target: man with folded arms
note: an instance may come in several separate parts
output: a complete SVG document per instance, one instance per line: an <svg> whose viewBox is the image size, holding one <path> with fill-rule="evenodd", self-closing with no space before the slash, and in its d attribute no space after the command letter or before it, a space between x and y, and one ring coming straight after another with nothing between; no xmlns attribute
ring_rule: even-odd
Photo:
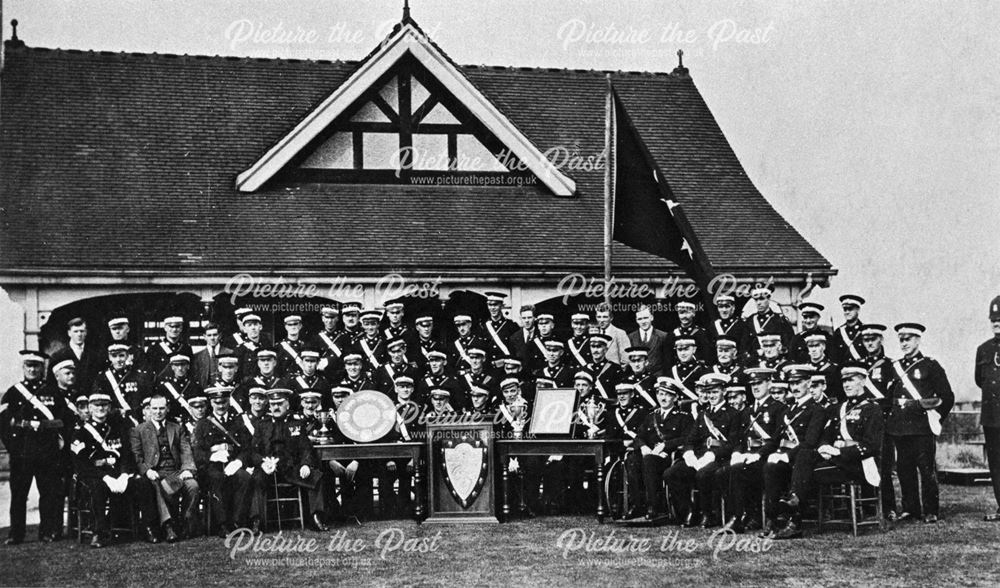
<svg viewBox="0 0 1000 588"><path fill-rule="evenodd" d="M174 543L180 538L171 512L183 505L185 527L181 531L193 536L198 534L198 503L200 489L195 477L196 469L191 450L190 437L185 427L167 419L168 406L166 397L158 393L150 398L149 408L151 419L134 428L130 433L130 445L139 475L147 479L156 498L160 523L167 542Z"/></svg>

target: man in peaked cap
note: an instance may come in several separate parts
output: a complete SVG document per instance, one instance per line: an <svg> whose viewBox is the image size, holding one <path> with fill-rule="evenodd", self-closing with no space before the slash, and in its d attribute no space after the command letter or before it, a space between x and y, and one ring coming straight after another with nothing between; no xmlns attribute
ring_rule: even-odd
<svg viewBox="0 0 1000 588"><path fill-rule="evenodd" d="M278 354L278 366L276 371L279 377L288 377L301 373L302 369L300 355L307 345L302 333L302 316L297 314L287 315L283 320L286 336L274 347Z"/></svg>
<svg viewBox="0 0 1000 588"><path fill-rule="evenodd" d="M579 312L571 315L571 325L572 335L565 341L566 347L565 356L572 365L573 369L584 367L590 363L592 359L589 343L590 333L589 335L590 316L585 313Z"/></svg>
<svg viewBox="0 0 1000 588"><path fill-rule="evenodd" d="M573 384L574 364L565 360L565 351L566 343L555 338L546 340L544 344L546 349L545 362L542 367L535 370L533 376L536 380L540 379L549 380L558 388L570 388Z"/></svg>
<svg viewBox="0 0 1000 588"><path fill-rule="evenodd" d="M860 335L866 354L862 363L868 370L868 377L864 382L868 397L873 400L882 408L883 422L887 421L892 407L892 401L888 393L889 385L895 377L892 360L885 355L884 346L884 334L887 328L884 324L868 323L862 326ZM883 512L890 520L895 520L897 514L896 503L896 494L893 479L895 468L895 450L892 437L884 433L880 456L880 465Z"/></svg>
<svg viewBox="0 0 1000 588"><path fill-rule="evenodd" d="M678 398L681 402L686 403L697 400L694 390L700 378L711 371L696 355L697 351L697 339L688 337L679 337L674 339L675 358L667 374L680 384L682 395Z"/></svg>
<svg viewBox="0 0 1000 588"><path fill-rule="evenodd" d="M96 377L91 390L105 393L111 398L113 411L122 413L132 424L137 424L143 420L140 408L141 401L153 393L155 385L151 375L136 365L127 366L128 346L117 342L112 342L107 347L109 367L102 372Z"/></svg>
<svg viewBox="0 0 1000 588"><path fill-rule="evenodd" d="M365 363L367 373L374 373L386 360L386 350L385 345L386 341L379 329L379 325L381 318L381 314L378 310L369 309L361 312L360 319L362 332L355 340L354 350L361 355Z"/></svg>
<svg viewBox="0 0 1000 588"><path fill-rule="evenodd" d="M742 318L736 310L736 299L733 295L719 293L715 296L714 300L719 318L713 321L709 332L716 340L721 337L728 337L737 343L737 356L740 362L747 353L750 347L750 343L748 339L748 327Z"/></svg>
<svg viewBox="0 0 1000 588"><path fill-rule="evenodd" d="M648 349L640 346L635 346L624 349L628 362L628 366L620 381L631 384L636 395L636 401L647 410L653 410L657 407L655 386L658 374L651 371L648 366Z"/></svg>
<svg viewBox="0 0 1000 588"><path fill-rule="evenodd" d="M858 295L852 294L846 294L839 297L842 306L845 322L835 330L834 337L837 347L831 354L839 361L862 361L865 355L864 348L860 336L861 328L863 324L859 315L861 307L866 303L865 299Z"/></svg>
<svg viewBox="0 0 1000 588"><path fill-rule="evenodd" d="M387 340L395 338L407 339L411 334L404 320L404 313L405 305L402 299L398 298L385 302L385 314L386 324L383 330L383 335Z"/></svg>
<svg viewBox="0 0 1000 588"><path fill-rule="evenodd" d="M808 347L805 338L810 335L818 333L823 334L826 338L826 347L827 355L831 357L838 355L836 341L830 333L820 327L819 322L825 307L817 302L802 302L798 307L801 320L801 331L793 337L788 354L792 361L799 363L805 363L809 361Z"/></svg>
<svg viewBox="0 0 1000 588"><path fill-rule="evenodd" d="M665 472L679 456L680 450L686 442L694 423L687 412L679 409L676 403L680 392L680 384L669 377L662 376L657 379L656 388L657 408L647 415L638 431L636 441L642 460L643 484L646 494L646 520L654 520L664 511L663 488L663 477Z"/></svg>
<svg viewBox="0 0 1000 588"><path fill-rule="evenodd" d="M991 324L993 336L978 347L975 364L975 383L982 390L981 403L981 421L985 438L985 447L997 508L996 512L987 514L985 521L1000 522L1000 295L991 300L989 311L989 320Z"/></svg>
<svg viewBox="0 0 1000 588"><path fill-rule="evenodd" d="M428 369L429 357L430 352L438 352L443 353L446 359L448 348L435 331L434 314L427 312L417 314L414 321L414 329L406 339L408 356L409 360L414 363L421 374L426 373Z"/></svg>
<svg viewBox="0 0 1000 588"><path fill-rule="evenodd" d="M936 453L937 437L941 432L941 423L949 414L954 404L954 395L945 371L936 360L923 355L919 349L925 326L908 322L895 325L903 357L891 363L896 376L888 388L892 406L886 426L887 433L893 437L897 459L897 474L900 486L902 512L897 519L904 520L922 517L925 523L936 523L939 515L939 493L936 468Z"/></svg>
<svg viewBox="0 0 1000 588"><path fill-rule="evenodd" d="M463 370L469 369L470 365L468 351L473 348L485 350L490 347L489 343L472 332L472 318L470 314L458 313L453 319L458 336L453 340L449 348L450 365L455 372L459 373Z"/></svg>
<svg viewBox="0 0 1000 588"><path fill-rule="evenodd" d="M753 348L750 353L752 358L762 342L760 336L766 334L775 334L779 336L782 348L787 351L791 344L794 334L794 329L784 314L774 312L771 307L772 299L772 289L765 285L758 285L750 292L756 306L756 312L746 319L749 331L750 342Z"/></svg>
<svg viewBox="0 0 1000 588"><path fill-rule="evenodd" d="M336 341L341 347L353 345L358 337L362 336L362 331L360 323L360 316L363 306L360 302L354 301L347 301L342 304L341 309L341 314L343 322L343 330L344 332L342 336L343 343L341 346L341 340Z"/></svg>
<svg viewBox="0 0 1000 588"><path fill-rule="evenodd" d="M141 346L134 344L131 340L130 335L131 331L129 318L123 313L117 313L108 320L108 326L112 341L118 343L129 345L127 364L128 366L137 365L141 368L145 368L145 358Z"/></svg>
<svg viewBox="0 0 1000 588"><path fill-rule="evenodd" d="M158 342L150 344L145 351L146 362L151 376L155 379L169 371L170 358L176 355L184 355L190 358L195 354L184 338L185 326L186 321L183 316L176 314L169 314L163 320L164 337Z"/></svg>
<svg viewBox="0 0 1000 588"><path fill-rule="evenodd" d="M683 300L675 304L679 325L670 332L665 345L666 361L665 365L668 367L672 365L674 359L672 352L676 347L676 341L680 339L694 339L696 346L695 357L702 362L712 361L712 348L708 332L696 323L697 305L691 301Z"/></svg>
<svg viewBox="0 0 1000 588"><path fill-rule="evenodd" d="M168 401L168 416L172 421L179 422L193 418L187 399L191 397L200 395L204 390L190 375L190 357L182 354L176 354L170 358L169 365L170 371L160 378L155 389L156 393L163 395Z"/></svg>
<svg viewBox="0 0 1000 588"><path fill-rule="evenodd" d="M589 343L590 350L593 361L586 366L586 370L594 377L594 388L601 400L606 404L611 405L617 402L615 387L622 378L624 373L621 366L607 359L607 350L612 338L602 333L590 334Z"/></svg>
<svg viewBox="0 0 1000 588"><path fill-rule="evenodd" d="M490 346L487 350L492 358L499 358L512 354L512 347L509 340L512 335L518 331L518 325L505 316L503 310L507 295L501 292L491 291L485 293L487 307L490 317L483 322L481 331ZM495 364L494 367L501 367Z"/></svg>
<svg viewBox="0 0 1000 588"><path fill-rule="evenodd" d="M323 408L328 409L332 407L332 399L330 395L333 385L326 377L318 372L318 367L320 360L320 352L310 348L305 348L299 353L301 373L287 375L277 383L275 387L291 389L296 396L307 390L312 390L318 394Z"/></svg>
<svg viewBox="0 0 1000 588"><path fill-rule="evenodd" d="M330 379L336 377L342 369L342 358L346 350L345 346L338 342L338 338L344 333L339 324L340 312L334 304L321 307L320 315L323 327L312 339L310 347L319 351L320 355L318 370Z"/></svg>
<svg viewBox="0 0 1000 588"><path fill-rule="evenodd" d="M416 367L408 361L408 347L405 339L401 337L394 337L387 340L386 344L387 356L387 361L376 370L373 377L376 388L391 398L395 397L396 379L400 376L407 376L412 379L417 377Z"/></svg>
<svg viewBox="0 0 1000 588"><path fill-rule="evenodd" d="M44 385L44 364L48 356L41 352L26 350L20 353L23 378L8 389L0 401L0 438L10 457L10 529L5 543L9 545L22 543L25 535L26 505L32 481L36 481L39 493L39 510L40 514L39 539L48 542L61 535L62 529L60 458L62 441L68 417L63 398L57 396L54 387ZM72 359L67 358L53 366L57 370L76 366Z"/></svg>

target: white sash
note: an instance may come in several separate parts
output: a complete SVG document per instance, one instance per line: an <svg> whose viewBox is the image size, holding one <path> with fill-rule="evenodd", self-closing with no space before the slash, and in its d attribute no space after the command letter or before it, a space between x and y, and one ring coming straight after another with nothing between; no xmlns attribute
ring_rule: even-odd
<svg viewBox="0 0 1000 588"><path fill-rule="evenodd" d="M508 347L504 344L499 335L499 334L492 325L492 321L488 320L486 322L486 328L491 337L496 345L505 356L510 354Z"/></svg>
<svg viewBox="0 0 1000 588"><path fill-rule="evenodd" d="M788 415L784 416L785 430L789 433L791 437L789 440L795 443L799 443L799 439L796 433L792 424L802 413L800 412L799 414L795 415L795 419L790 419Z"/></svg>
<svg viewBox="0 0 1000 588"><path fill-rule="evenodd" d="M893 366L902 384L910 396L915 400L919 400L923 399L919 392L903 368L898 360L893 361ZM942 429L940 414L934 409L930 409L925 411L930 429L935 436L939 436Z"/></svg>
<svg viewBox="0 0 1000 588"><path fill-rule="evenodd" d="M390 363L383 364L385 369L390 378L390 380L393 384L395 382L396 376L395 370L393 370Z"/></svg>
<svg viewBox="0 0 1000 588"><path fill-rule="evenodd" d="M758 314L753 314L753 322L755 329L755 334L760 335L763 329L769 322L774 315L775 314L769 314L763 325L760 323Z"/></svg>
<svg viewBox="0 0 1000 588"><path fill-rule="evenodd" d="M755 414L751 422L751 425L757 432L763 440L771 440L771 435L766 432L763 428L758 422L757 419L759 416L759 414Z"/></svg>
<svg viewBox="0 0 1000 588"><path fill-rule="evenodd" d="M399 430L405 441L411 441L405 422L397 410L396 419L399 426Z"/></svg>
<svg viewBox="0 0 1000 588"><path fill-rule="evenodd" d="M729 327L723 329L721 319L716 319L715 324L717 333L721 336L727 334L732 327L737 322L735 321L731 322Z"/></svg>
<svg viewBox="0 0 1000 588"><path fill-rule="evenodd" d="M684 383L684 379L680 375L676 365L671 368L673 376L676 381L680 386L683 393L691 399L697 401L698 399L698 395L690 390Z"/></svg>
<svg viewBox="0 0 1000 588"><path fill-rule="evenodd" d="M881 477L876 463L874 457L870 456L862 460L862 468L866 480L871 486L878 487L881 483ZM841 405L840 414L840 431L842 438L846 441L855 442L848 429L846 420L847 402L845 402Z"/></svg>
<svg viewBox="0 0 1000 588"><path fill-rule="evenodd" d="M636 409L632 409L632 411L627 415L625 419L622 418L619 410L615 410L615 414L616 418L624 433L633 439L637 437L636 433L628 429L626 423L628 419L634 414Z"/></svg>
<svg viewBox="0 0 1000 588"><path fill-rule="evenodd" d="M534 341L539 350L542 352L543 356L544 357L547 350L544 344L540 338L535 338Z"/></svg>
<svg viewBox="0 0 1000 588"><path fill-rule="evenodd" d="M166 355L168 360L174 352L169 345L169 344L164 341L160 341L159 344L161 348Z"/></svg>
<svg viewBox="0 0 1000 588"><path fill-rule="evenodd" d="M180 404L188 411L192 418L196 418L195 416L194 409L190 405L186 399L178 392L171 382L164 382L163 385Z"/></svg>
<svg viewBox="0 0 1000 588"><path fill-rule="evenodd" d="M286 341L282 341L281 344L282 348L291 356L300 369L303 368L302 362L297 351Z"/></svg>
<svg viewBox="0 0 1000 588"><path fill-rule="evenodd" d="M247 428L251 435L254 435L255 431L252 420L248 414L244 413L243 412L242 416L245 427Z"/></svg>
<svg viewBox="0 0 1000 588"><path fill-rule="evenodd" d="M727 441L726 436L715 426L713 421L709 417L709 412L707 412L703 415L705 424L709 431L709 432L716 440Z"/></svg>
<svg viewBox="0 0 1000 588"><path fill-rule="evenodd" d="M462 360L469 364L471 367L471 362L469 357L465 349L460 340L455 340L454 345L458 352Z"/></svg>
<svg viewBox="0 0 1000 588"><path fill-rule="evenodd" d="M499 409L501 413L508 422L512 425L514 424L514 418L505 404L501 403Z"/></svg>
<svg viewBox="0 0 1000 588"><path fill-rule="evenodd" d="M876 399L883 399L884 395L874 384L870 379L866 379L864 386Z"/></svg>
<svg viewBox="0 0 1000 588"><path fill-rule="evenodd" d="M585 366L588 364L578 348L573 344L573 338L569 338L567 342L570 349L573 355L581 366Z"/></svg>
<svg viewBox="0 0 1000 588"><path fill-rule="evenodd" d="M862 357L861 356L854 345L853 341L849 338L847 334L846 328L847 327L843 326L837 329L840 334L841 338L847 347L855 361L861 361Z"/></svg>
<svg viewBox="0 0 1000 588"><path fill-rule="evenodd" d="M101 446L106 451L120 457L120 452L109 447L103 438L92 424L88 420L83 426Z"/></svg>
<svg viewBox="0 0 1000 588"><path fill-rule="evenodd" d="M633 383L634 388L645 401L650 404L650 406L654 407L658 406L657 405L656 401L642 388L638 382Z"/></svg>
<svg viewBox="0 0 1000 588"><path fill-rule="evenodd" d="M342 356L342 351L334 342L325 332L321 332L320 337L331 351L335 354L338 358Z"/></svg>
<svg viewBox="0 0 1000 588"><path fill-rule="evenodd" d="M375 357L374 352L368 344L366 340L363 337L360 341L361 346L366 355L367 355L370 362L376 369L382 365Z"/></svg>
<svg viewBox="0 0 1000 588"><path fill-rule="evenodd" d="M242 345L244 342L243 336L240 333L236 332L237 333L233 333L233 338L237 345Z"/></svg>
<svg viewBox="0 0 1000 588"><path fill-rule="evenodd" d="M48 407L43 403L34 395L20 382L13 385L31 405L45 416L47 420L55 420L55 417Z"/></svg>
<svg viewBox="0 0 1000 588"><path fill-rule="evenodd" d="M105 373L106 378L110 384L117 399L121 406L127 411L132 409L126 400L118 382L114 376L112 370L107 370Z"/></svg>

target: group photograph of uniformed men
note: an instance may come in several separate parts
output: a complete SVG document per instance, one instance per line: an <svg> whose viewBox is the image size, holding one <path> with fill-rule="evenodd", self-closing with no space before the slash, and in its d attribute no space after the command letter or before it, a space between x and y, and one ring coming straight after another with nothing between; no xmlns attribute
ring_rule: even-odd
<svg viewBox="0 0 1000 588"><path fill-rule="evenodd" d="M799 304L804 330L797 331L770 306L771 289L753 288L747 316L733 317L733 296L718 296L719 318L708 329L697 325L695 304L677 303L675 329L654 329L652 307L641 305L632 315L636 329L616 339L609 306L598 305L596 313L568 312L568 324L557 325L555 313L529 306L518 308L519 323L506 318L506 294L486 292L487 317L479 324L459 310L445 330L437 327L434 313L417 312L410 322L404 300L388 301L385 313L350 302L322 307L317 334L303 332L301 314L283 316L286 337L274 343L260 330L261 316L247 307L235 310L236 330L225 335L217 322L206 323L200 342L185 339L188 318L172 314L162 318L162 336L142 348L116 336L129 319L110 317L103 364L88 358L87 321L78 317L67 322L68 352L21 351L22 378L3 396L0 429L11 462L10 545L26 541L26 500L33 480L38 487L39 539L50 543L67 535L65 512L89 512L89 545L102 548L114 542L113 527L131 519L149 543L171 543L212 533L225 537L238 528L267 532L265 505L277 482L300 491L306 525L318 531L378 518L413 516L417 502L413 460L320 460L317 447L325 443L358 443L338 428L337 411L347 398L367 390L384 395L398 406L389 434L380 441L422 441L427 422L463 415L494 423L497 438L522 438L539 390L550 388L576 390L575 437L605 440L607 470L618 470L613 491L600 486L584 460L561 456L517 458L506 464L519 481L513 515L527 517L580 513L600 495L614 520L631 525L717 528L779 540L803 536L803 514L814 515L816 494L833 485L853 484L880 503L882 523L937 522L942 515L935 446L955 400L945 369L919 350L927 328L911 321L894 325L900 358L886 356L886 325L860 322L861 295L840 296L845 323L830 332L818 327L815 318L825 307L811 301ZM976 381L983 389L983 426L990 467L996 469L995 387L994 337L977 350ZM1000 297L990 304L994 334L1000 334ZM609 358L617 340L619 363Z"/></svg>

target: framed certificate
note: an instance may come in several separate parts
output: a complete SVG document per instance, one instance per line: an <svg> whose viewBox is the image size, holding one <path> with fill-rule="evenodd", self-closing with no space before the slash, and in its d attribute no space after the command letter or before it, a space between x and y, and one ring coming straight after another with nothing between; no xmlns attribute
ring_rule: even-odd
<svg viewBox="0 0 1000 588"><path fill-rule="evenodd" d="M570 388L541 388L536 391L534 407L530 417L529 434L533 436L537 435L546 436L569 436L576 408L577 390Z"/></svg>

